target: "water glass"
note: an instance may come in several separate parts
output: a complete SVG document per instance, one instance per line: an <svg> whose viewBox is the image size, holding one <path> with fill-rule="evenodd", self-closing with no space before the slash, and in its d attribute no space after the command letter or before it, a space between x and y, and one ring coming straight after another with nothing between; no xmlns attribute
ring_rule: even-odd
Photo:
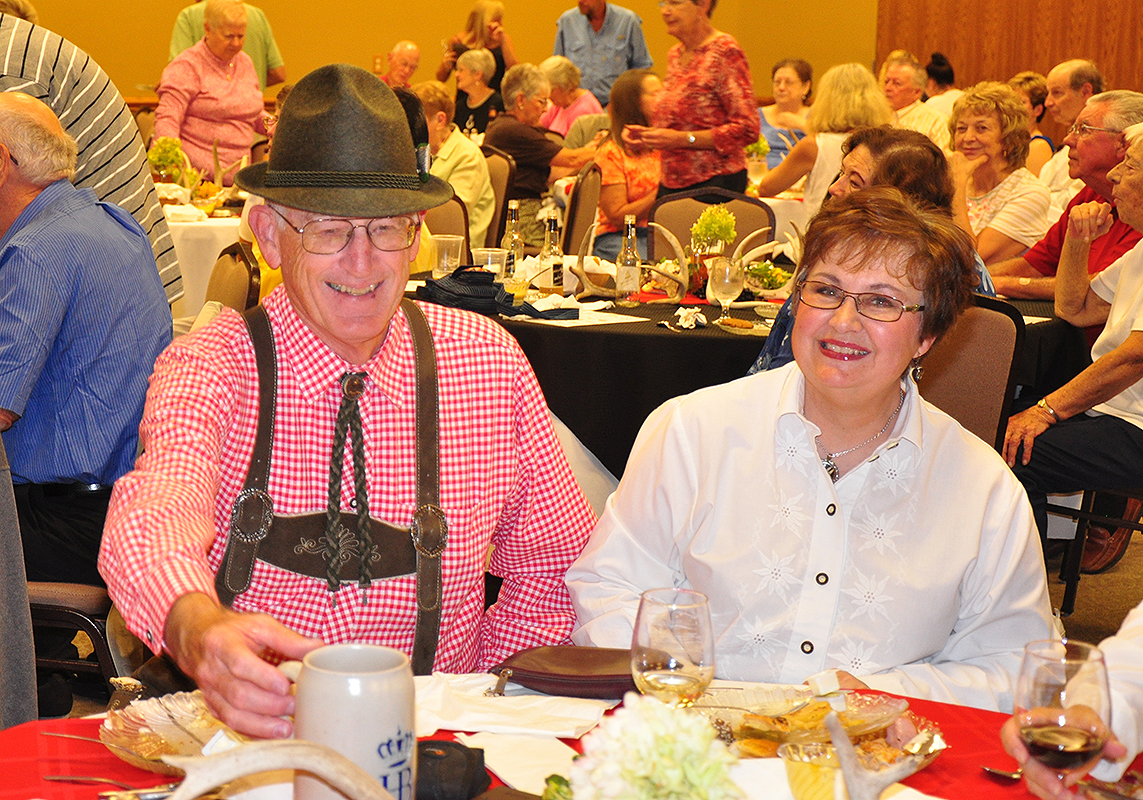
<svg viewBox="0 0 1143 800"><path fill-rule="evenodd" d="M691 590L670 588L645 591L641 596L633 634L631 661L634 681L641 692L671 705L684 706L692 704L708 687L714 675L714 646L708 599L703 593Z"/></svg>
<svg viewBox="0 0 1143 800"><path fill-rule="evenodd" d="M460 264L464 240L463 236L457 235L435 234L430 236L432 251L432 275L433 279L439 279L451 274Z"/></svg>

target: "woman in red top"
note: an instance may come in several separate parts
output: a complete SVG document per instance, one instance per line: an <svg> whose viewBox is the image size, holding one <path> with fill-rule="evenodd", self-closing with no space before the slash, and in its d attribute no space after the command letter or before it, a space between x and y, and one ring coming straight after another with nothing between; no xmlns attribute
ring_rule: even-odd
<svg viewBox="0 0 1143 800"><path fill-rule="evenodd" d="M662 175L659 195L702 186L716 186L743 193L747 184L745 147L758 139L761 130L747 58L733 37L714 28L709 19L717 0L661 0L659 6L668 31L679 42L670 49L664 87L654 113L654 127L631 125L624 132L625 143L661 150Z"/></svg>

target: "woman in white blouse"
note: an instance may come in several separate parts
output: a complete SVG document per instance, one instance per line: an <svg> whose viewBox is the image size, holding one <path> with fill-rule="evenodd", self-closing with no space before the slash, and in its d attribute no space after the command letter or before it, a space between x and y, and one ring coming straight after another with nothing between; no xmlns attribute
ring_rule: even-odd
<svg viewBox="0 0 1143 800"><path fill-rule="evenodd" d="M1020 96L1010 86L989 80L969 88L954 104L949 123L953 150L950 161L956 192L953 205L954 217L960 227L972 236L975 247L986 265L1019 256L1043 237L1049 227L1048 212L1050 194L1046 186L1025 167L1030 142L1029 119Z"/></svg>
<svg viewBox="0 0 1143 800"><path fill-rule="evenodd" d="M967 239L947 217L923 210L892 187L877 186L830 202L808 227L792 338L794 363L675 399L653 412L639 433L622 480L567 580L578 616L577 643L627 648L641 591L668 586L698 589L710 597L718 678L795 684L826 668L842 670L842 683L1001 710L1012 708L1012 690L1024 643L1053 633L1038 533L1023 489L994 450L919 397L911 371L971 300L973 258Z"/></svg>

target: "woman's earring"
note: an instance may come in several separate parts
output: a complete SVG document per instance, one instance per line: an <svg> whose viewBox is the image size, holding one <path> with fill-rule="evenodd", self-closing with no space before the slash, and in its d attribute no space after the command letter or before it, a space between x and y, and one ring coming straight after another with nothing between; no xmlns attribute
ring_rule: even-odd
<svg viewBox="0 0 1143 800"><path fill-rule="evenodd" d="M919 357L912 360L910 373L915 383L919 383L923 376L924 372L924 368L921 362L921 358Z"/></svg>

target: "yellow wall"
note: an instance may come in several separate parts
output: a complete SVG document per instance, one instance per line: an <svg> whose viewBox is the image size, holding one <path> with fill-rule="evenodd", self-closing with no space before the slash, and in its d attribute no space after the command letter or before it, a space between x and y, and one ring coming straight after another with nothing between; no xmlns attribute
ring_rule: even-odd
<svg viewBox="0 0 1143 800"><path fill-rule="evenodd" d="M342 60L371 69L374 54L386 52L394 41L408 37L422 45L422 63L413 81L431 78L440 55L440 41L461 29L470 6L465 0L342 0L328 3L296 0L257 0L272 24L292 81L319 65ZM778 58L801 57L811 62L817 75L836 62L858 61L871 66L875 50L877 0L811 0L795 4L763 3L759 0L721 0L712 19L717 27L735 36L745 49L753 70L757 95L769 95L769 68ZM184 0L102 0L98 3L73 0L35 0L41 23L88 51L104 67L126 97L147 94L139 85L155 85L165 64L171 26ZM572 5L572 0L506 0L505 26L515 40L519 58L537 62L550 54L557 16ZM674 42L665 32L654 1L632 0L623 4L640 14L656 68L662 69L668 47Z"/></svg>

